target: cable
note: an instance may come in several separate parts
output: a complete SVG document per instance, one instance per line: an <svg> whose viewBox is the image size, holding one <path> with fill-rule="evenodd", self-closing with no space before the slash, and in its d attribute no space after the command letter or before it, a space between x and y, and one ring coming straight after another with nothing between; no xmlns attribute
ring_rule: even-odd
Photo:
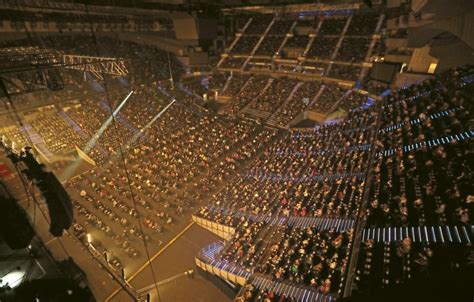
<svg viewBox="0 0 474 302"><path fill-rule="evenodd" d="M29 193L26 184L23 180L21 172L17 169L16 164L14 165L20 178L21 179L27 200L27 204L26 208L30 207L31 202ZM18 114L14 106L10 96L8 92L6 90L6 96L10 103L11 103L12 109L7 111L10 115L11 114L13 110L14 114L14 115L18 121L19 125L21 126L23 125L21 119ZM36 218L36 207L34 207L33 220L33 227L35 226ZM27 140L31 142L31 139L28 134L27 137L26 135ZM15 122L15 119L12 121ZM1 77L0 81L2 81ZM21 130L20 133L21 135Z"/></svg>
<svg viewBox="0 0 474 302"><path fill-rule="evenodd" d="M119 143L119 151L121 160L123 164L124 170L126 176L128 187L132 201L135 212L136 210L138 224L146 254L152 275L153 280L158 297L158 301L161 301L161 299L157 283L157 279L152 265L151 264L151 259L144 233L141 218L139 213L135 195L132 189L131 181L129 173L123 152L123 146L118 130L116 118L114 113L112 104L110 100L110 95L108 90L106 78L103 71L101 70L103 81L104 89L106 93L106 98L108 105L110 109L110 114L112 118L112 126ZM87 4L85 4L85 11L87 16L89 20L90 27L96 50L97 55L100 55L97 39L92 27L92 24Z"/></svg>
<svg viewBox="0 0 474 302"><path fill-rule="evenodd" d="M13 120L17 120L20 126L20 127L24 127L22 121L12 101L11 100L10 96L7 91L7 97L11 104L12 110L8 110L8 105L7 108L8 112L11 113L13 112L15 116ZM41 213L49 225L51 225L51 223L41 207L39 203L36 199L33 191L32 197L35 203L34 212L34 222L36 219L36 206L38 206ZM28 203L30 196L27 187L27 182L23 177L16 164L15 167L25 190L28 199ZM59 237L56 237L61 248L64 252L68 258L72 258ZM31 42L31 37L25 23L25 20L23 20L23 24L28 37ZM65 277L68 274L59 266L56 267L62 272ZM27 140L32 146L34 145L31 139L28 134ZM35 233L44 248L44 245L41 239L35 231ZM122 287L122 285L118 282Z"/></svg>
<svg viewBox="0 0 474 302"><path fill-rule="evenodd" d="M158 297L159 301L161 301L161 299L155 275L154 270L151 264L151 259L147 244L145 238L145 233L143 230L141 219L136 200L136 196L132 188L130 174L128 170L123 150L123 145L122 141L118 138L119 146L119 151L121 160L123 165L128 187L131 197L134 209L136 211L137 215L139 230L141 234L144 245L147 258L149 263ZM113 107L110 101L107 85L105 78L102 71L103 85L104 83L104 90L106 91L108 106L111 114L112 120L113 129L115 133L115 137L119 138L117 122L113 111ZM101 55L100 54L98 46L97 37L91 29L94 40L94 43L96 47L96 51L97 55ZM199 250L201 247L197 246L195 243L183 236L182 238L197 249ZM172 78L171 62L169 54L169 51L167 51L168 57L168 63L170 75ZM177 234L177 231L169 230L174 233ZM93 24L89 20L89 24ZM86 14L90 17L88 13Z"/></svg>
<svg viewBox="0 0 474 302"><path fill-rule="evenodd" d="M51 222L44 211L41 207L35 196L29 192L28 193L27 187L27 183L26 185L27 180L24 179L24 177L16 164L14 165L16 169L20 179L26 192L27 196L31 194L32 198L33 199L35 208L38 207L42 215L48 224L51 225ZM70 255L65 248L61 241L59 237L54 237L57 238L60 245L63 250L68 257L72 257ZM35 228L35 225L32 226ZM36 209L35 212L36 214Z"/></svg>
<svg viewBox="0 0 474 302"><path fill-rule="evenodd" d="M14 164L15 168L25 190L26 195L29 202L30 193L27 188L27 181L24 177L22 173L19 169L17 164ZM24 127L15 105L14 105L8 92L6 90L6 96L10 103L12 110L11 110L16 118L20 126ZM33 194L31 196L34 202L39 208L41 213L45 219L51 227L51 223L44 212L41 208L39 202L37 201L33 190ZM32 38L30 33L26 25L26 22L23 18L23 25L28 38L32 42ZM69 257L71 257L65 248L59 237L56 237L66 255ZM26 137L28 142L33 146L35 146L31 138L27 132ZM35 206L34 215L34 221L33 228L35 228L36 212L36 208ZM15 1L19 11L21 11L18 4L18 1ZM37 54L33 54L35 58ZM70 216L71 220L74 218Z"/></svg>
<svg viewBox="0 0 474 302"><path fill-rule="evenodd" d="M51 221L48 218L46 214L45 214L36 198L34 191L34 186L30 186L33 192L29 192L28 187L29 187L27 183L28 182L24 177L24 176L20 170L17 163L14 166L24 189L28 201L28 205L30 205L30 197L32 198L34 202L33 217L33 223L32 227L36 229L36 207L37 205L40 210L40 211L43 216L48 224L51 225ZM54 237L57 238L60 245L63 250L68 257L72 257L70 255L65 248L60 238L58 237ZM35 235L39 237L37 234Z"/></svg>
<svg viewBox="0 0 474 302"><path fill-rule="evenodd" d="M117 140L120 142L119 147L120 154L126 175L130 193L134 208L138 215L138 221L140 232L143 238L145 249L155 283L154 283L159 297L159 291L156 280L154 270L151 264L151 260L146 241L141 220L136 201L136 197L132 189L131 185L131 181L124 154L122 141L119 139ZM108 86L106 81L106 77L103 76L103 80L104 86L107 96L107 101L109 105L110 111L113 107L111 103ZM115 115L111 112L113 127L117 138L119 138L116 119L115 120ZM16 114L16 118L19 122L20 126L24 126L18 114L16 109L12 106L14 114ZM97 37L91 29L97 53L99 53L98 48ZM168 52L167 51L168 59L168 66L170 74L170 77L172 77L171 60ZM67 251L62 244L61 240L58 241L65 252L68 255ZM26 27L25 23L24 23L26 31L30 40L31 40L31 36ZM40 207L41 213L48 222L47 217ZM90 15L87 10L87 5L86 8L86 12L88 17L90 22ZM26 187L26 181L22 178L24 182L25 187L25 191L28 192L28 190ZM28 135L27 140L32 144L33 144L31 139ZM193 242L185 238L185 239L198 248ZM38 202L33 195L35 203L39 206ZM92 25L92 22L88 23ZM27 193L29 199L29 194ZM34 213L34 218L36 215ZM34 209L36 210L36 206Z"/></svg>
<svg viewBox="0 0 474 302"><path fill-rule="evenodd" d="M28 199L29 197L30 199L30 193L34 201L34 218L36 221L36 205L39 208L41 213L48 224L51 225L50 221L49 221L47 216L42 209L34 194L34 192L32 193L28 192L27 186L26 182L27 182L19 169L18 164L14 164L16 170L22 183L24 189ZM68 258L72 258L68 252L59 237L56 237L62 249ZM42 248L44 249L44 244L42 240L35 229L35 224L33 224L33 228L35 236L36 236L41 244ZM68 273L64 271L64 269L60 266L56 266L63 274L64 276L68 276ZM53 262L56 262L56 259L52 259ZM49 259L48 253L45 253ZM32 189L35 186L31 186ZM2 182L2 186L4 186L3 184ZM8 194L11 194L8 192L7 190Z"/></svg>
<svg viewBox="0 0 474 302"><path fill-rule="evenodd" d="M38 207L39 207L41 213L47 222L51 225L50 221L48 220L47 216L41 208L34 195L33 194L33 199ZM26 182L22 175L21 174L17 166L16 167L17 171L19 175L25 189L25 193L26 191L28 197L28 192ZM21 119L18 114L16 109L12 103L12 108L21 127L22 126L23 126ZM109 98L110 98L105 81L105 77L104 79L104 87L106 91L107 95L107 100L109 103L110 108L112 108ZM68 257L71 257L65 248L59 237L58 241L61 247L65 253ZM23 21L23 24L27 33L29 39L31 40L31 36L29 33L28 29L26 27L25 21ZM30 144L33 145L33 143L30 137L28 135L27 139ZM97 44L95 35L93 34L95 42L97 48ZM115 118L112 114L113 120L114 124L115 122ZM145 247L146 248L148 254L148 251L146 246L146 242L144 240ZM149 255L147 254L148 256L149 262L150 260ZM7 96L10 100L8 93ZM135 205L136 207L136 203L134 203ZM142 234L143 236L143 232L142 230ZM154 272L153 270L153 274L154 276Z"/></svg>

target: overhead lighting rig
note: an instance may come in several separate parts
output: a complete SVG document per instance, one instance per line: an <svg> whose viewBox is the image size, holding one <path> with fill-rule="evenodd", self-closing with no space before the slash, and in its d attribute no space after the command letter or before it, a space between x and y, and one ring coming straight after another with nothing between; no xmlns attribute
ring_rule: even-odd
<svg viewBox="0 0 474 302"><path fill-rule="evenodd" d="M65 68L78 70L91 72L97 79L103 80L102 73L117 76L124 76L128 74L128 71L125 65L124 59L118 58L104 57L88 56L76 55L64 54L62 57Z"/></svg>
<svg viewBox="0 0 474 302"><path fill-rule="evenodd" d="M124 59L120 58L90 56L86 56L71 54L65 54L51 49L47 49L36 47L9 47L5 48L0 48L0 79L5 83L4 86L8 89L7 93L10 95L32 92L40 89L61 90L65 87L63 81L59 68L73 69L92 73L98 80L103 80L103 74L115 76L124 76L128 74Z"/></svg>
<svg viewBox="0 0 474 302"><path fill-rule="evenodd" d="M64 84L61 76L59 72L56 68L62 65L60 53L54 51L37 47L9 47L0 49L0 78L6 83L5 87L14 86L17 91L30 92L40 89L59 90L64 89ZM16 92L7 92L12 96Z"/></svg>

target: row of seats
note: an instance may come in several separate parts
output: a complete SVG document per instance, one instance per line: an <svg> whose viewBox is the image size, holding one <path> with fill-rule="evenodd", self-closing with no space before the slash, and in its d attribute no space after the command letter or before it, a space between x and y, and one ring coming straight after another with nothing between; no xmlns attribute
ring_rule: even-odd
<svg viewBox="0 0 474 302"><path fill-rule="evenodd" d="M246 173L242 173L211 198L212 207L202 207L195 215L235 228L235 234L225 245L218 257L253 273L259 284L267 284L260 278L267 278L280 284L307 285L322 294L339 296L344 285L344 274L351 250L352 229L341 231L317 229L281 223L281 216L297 221L301 217L356 218L363 206L361 225L367 227L363 232L355 282L359 291L368 294L378 288L402 283L416 277L425 277L431 274L441 274L466 266L469 260L469 247L472 241L472 207L474 200L471 194L469 181L472 177L472 166L468 161L472 146L471 136L440 145L424 146L413 151L402 147L404 143L415 143L406 137L422 134L430 138L449 133L454 121L459 130L469 129L472 106L469 102L473 87L470 78L474 70L470 67L452 70L432 78L419 85L395 92L383 101L373 105L354 91L339 94L341 102L346 98L348 114L342 121L310 131L293 131L279 138L251 163ZM267 297L282 299L296 297L294 292L274 292L275 287L254 286L242 291L245 302ZM328 176L344 172L359 172L362 177L334 178ZM386 143L397 151L388 155L377 151L386 149ZM365 185L368 192L367 204L362 197ZM325 175L315 181L312 176ZM428 127L420 127L429 120ZM371 178L365 179L366 170ZM216 211L220 207L226 211Z"/></svg>
<svg viewBox="0 0 474 302"><path fill-rule="evenodd" d="M306 48L310 40L309 34L314 34L316 22L309 19L282 19L276 18L263 39L256 51L256 55L272 56L277 55L277 51L281 45L282 49L293 48L299 48L303 50ZM380 16L376 14L358 14L353 16L346 33L348 37L344 38L342 41L341 47L335 56L337 60L356 62L364 61L366 56L371 37L375 32L376 26ZM342 15L329 18L322 18L316 23L320 23L318 34L305 57L311 58L331 59L334 54L336 46L348 20L347 16ZM251 23L243 33L243 35L236 38L237 42L231 50L231 54L247 55L251 53L260 39L259 34L263 34L269 24L272 17L267 15L261 16L254 16ZM286 43L282 45L285 37L294 23L292 36L286 39ZM311 30L304 30L309 27Z"/></svg>

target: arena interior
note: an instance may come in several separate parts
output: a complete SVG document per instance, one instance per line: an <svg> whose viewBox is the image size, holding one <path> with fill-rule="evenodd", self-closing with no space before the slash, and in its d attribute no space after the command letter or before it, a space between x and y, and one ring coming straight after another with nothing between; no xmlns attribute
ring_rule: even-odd
<svg viewBox="0 0 474 302"><path fill-rule="evenodd" d="M474 159L474 2L467 0L320 0L316 1L244 0L197 1L187 0L0 0L0 300L38 302L100 301L213 302L474 301L474 191L473 187Z"/></svg>

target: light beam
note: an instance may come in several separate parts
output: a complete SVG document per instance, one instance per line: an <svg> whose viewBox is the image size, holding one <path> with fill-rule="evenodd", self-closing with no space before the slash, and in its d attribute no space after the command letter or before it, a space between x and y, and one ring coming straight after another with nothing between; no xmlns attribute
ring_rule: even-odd
<svg viewBox="0 0 474 302"><path fill-rule="evenodd" d="M103 134L112 121L116 115L125 104L133 93L133 89L125 98L122 102L114 111L110 117L103 123L101 127L92 137L88 142L85 147L83 151L87 154L93 149L101 135Z"/></svg>

